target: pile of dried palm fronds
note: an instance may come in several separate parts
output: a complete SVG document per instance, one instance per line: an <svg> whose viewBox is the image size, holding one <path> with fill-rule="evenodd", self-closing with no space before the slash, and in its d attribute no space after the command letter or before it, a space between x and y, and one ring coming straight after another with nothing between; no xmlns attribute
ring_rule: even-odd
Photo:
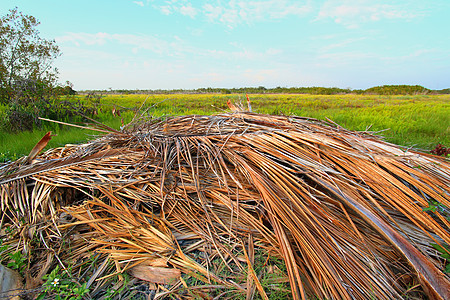
<svg viewBox="0 0 450 300"><path fill-rule="evenodd" d="M443 272L446 262L436 249L445 249L450 243L449 207L450 203L450 164L447 159L407 150L385 142L369 133L352 132L335 125L305 118L238 113L209 116L189 116L134 122L120 132L115 131L82 145L73 145L49 150L30 163L23 159L0 168L2 228L16 228L2 237L12 250L20 250L29 257L29 288L38 285L39 277L58 265L71 271L74 277L87 280L92 297L100 298L103 284L107 278L127 271L136 277L150 282L159 297L170 294L182 297L234 297L238 293L250 298L256 293L267 299L273 292L270 285L261 283L262 272L271 271L255 268L255 256L259 253L284 259L286 274L279 274L279 281L288 280L294 299L376 299L423 298L450 299L449 279ZM97 264L89 265L88 257L96 252ZM218 260L228 272L220 272L214 265Z"/></svg>

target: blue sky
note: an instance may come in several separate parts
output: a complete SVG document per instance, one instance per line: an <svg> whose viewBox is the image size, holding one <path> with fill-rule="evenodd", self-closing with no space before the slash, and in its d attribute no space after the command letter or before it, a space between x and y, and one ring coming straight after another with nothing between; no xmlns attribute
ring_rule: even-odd
<svg viewBox="0 0 450 300"><path fill-rule="evenodd" d="M1 16L16 5L23 13L35 16L42 22L38 28L43 37L56 40L63 54L54 62L60 72L60 81L71 80L76 90L97 89L190 89L204 87L226 87L263 86L267 87L318 86L359 89L388 84L418 84L433 89L450 88L450 0L411 1L395 0L346 0L298 1L278 0L256 1L225 1L143 0L137 1L69 0L24 0L20 1L2 1L0 5Z"/></svg>

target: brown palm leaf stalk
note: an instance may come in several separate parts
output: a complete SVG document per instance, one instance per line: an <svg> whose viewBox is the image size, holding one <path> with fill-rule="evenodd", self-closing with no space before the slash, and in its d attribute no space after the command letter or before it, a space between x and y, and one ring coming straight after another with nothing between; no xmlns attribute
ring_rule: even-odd
<svg viewBox="0 0 450 300"><path fill-rule="evenodd" d="M70 264L78 275L89 274L88 286L92 297L97 296L107 278L127 271L139 279L151 282L157 289L156 298L172 295L183 297L232 297L230 291L252 297L257 293L263 298L271 298L270 286L260 283L261 275L254 267L255 251L263 250L270 256L281 257L285 262L293 299L394 299L409 298L450 299L450 278L443 272L446 262L434 248L446 249L450 242L449 220L450 194L450 163L444 158L408 150L385 142L372 134L349 131L335 125L308 118L263 115L251 113L235 113L210 116L185 116L156 121L140 120L128 125L122 132L112 132L82 145L74 145L48 150L30 164L20 161L4 165L0 169L3 242L30 256L28 268L35 286L39 284L39 277L58 265L64 269ZM101 264L94 269L85 262L90 253L98 253ZM211 263L218 260L228 272L224 275ZM6 225L16 229L7 236L3 230ZM186 281L186 274L195 278L195 284Z"/></svg>

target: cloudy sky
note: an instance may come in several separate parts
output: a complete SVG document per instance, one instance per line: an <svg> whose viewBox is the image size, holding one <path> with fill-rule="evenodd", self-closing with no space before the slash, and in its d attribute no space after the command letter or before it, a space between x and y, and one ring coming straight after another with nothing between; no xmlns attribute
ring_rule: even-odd
<svg viewBox="0 0 450 300"><path fill-rule="evenodd" d="M0 2L0 12L2 16L15 6L25 14L33 15L41 21L39 28L42 37L56 40L63 54L54 62L60 71L60 81L71 80L76 90L95 89L175 89L179 88L263 86L267 87L314 86L336 87L357 89L387 84L418 84L433 89L450 88L450 0L324 0L316 1L300 0L232 1L138 0L79 0L75 1L49 0L13 0Z"/></svg>

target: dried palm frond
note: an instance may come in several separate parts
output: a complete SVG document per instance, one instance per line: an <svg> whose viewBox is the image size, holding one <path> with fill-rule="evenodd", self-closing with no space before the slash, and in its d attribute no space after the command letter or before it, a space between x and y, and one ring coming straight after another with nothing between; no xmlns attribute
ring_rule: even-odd
<svg viewBox="0 0 450 300"><path fill-rule="evenodd" d="M219 291L233 290L251 299L256 291L264 298L271 296L254 267L255 249L263 249L271 256L281 257L284 261L294 300L316 296L321 299L396 299L409 296L450 299L450 282L444 271L445 263L433 245L446 249L450 242L449 208L450 204L450 165L447 159L401 148L370 134L349 131L333 124L306 118L262 115L249 112L208 116L182 116L160 121L135 121L120 132L113 132L85 144L52 149L37 157L38 161L32 165L11 164L0 167L1 203L5 223L36 228L42 240L59 260L77 262L89 251L98 251L105 260L113 260L115 270L104 266L92 276L90 282L129 270L139 278L162 278L153 282L161 287L159 296L184 293L182 287L187 288L196 296L221 295ZM17 234L7 242L17 248L30 248L30 237ZM222 276L210 262L218 258L232 275ZM188 286L180 272L194 277L204 285ZM57 247L65 238L71 241L71 252ZM233 276L244 272L246 284L238 284ZM166 279L173 285L168 289L161 286ZM32 260L38 262L47 259L47 254Z"/></svg>

